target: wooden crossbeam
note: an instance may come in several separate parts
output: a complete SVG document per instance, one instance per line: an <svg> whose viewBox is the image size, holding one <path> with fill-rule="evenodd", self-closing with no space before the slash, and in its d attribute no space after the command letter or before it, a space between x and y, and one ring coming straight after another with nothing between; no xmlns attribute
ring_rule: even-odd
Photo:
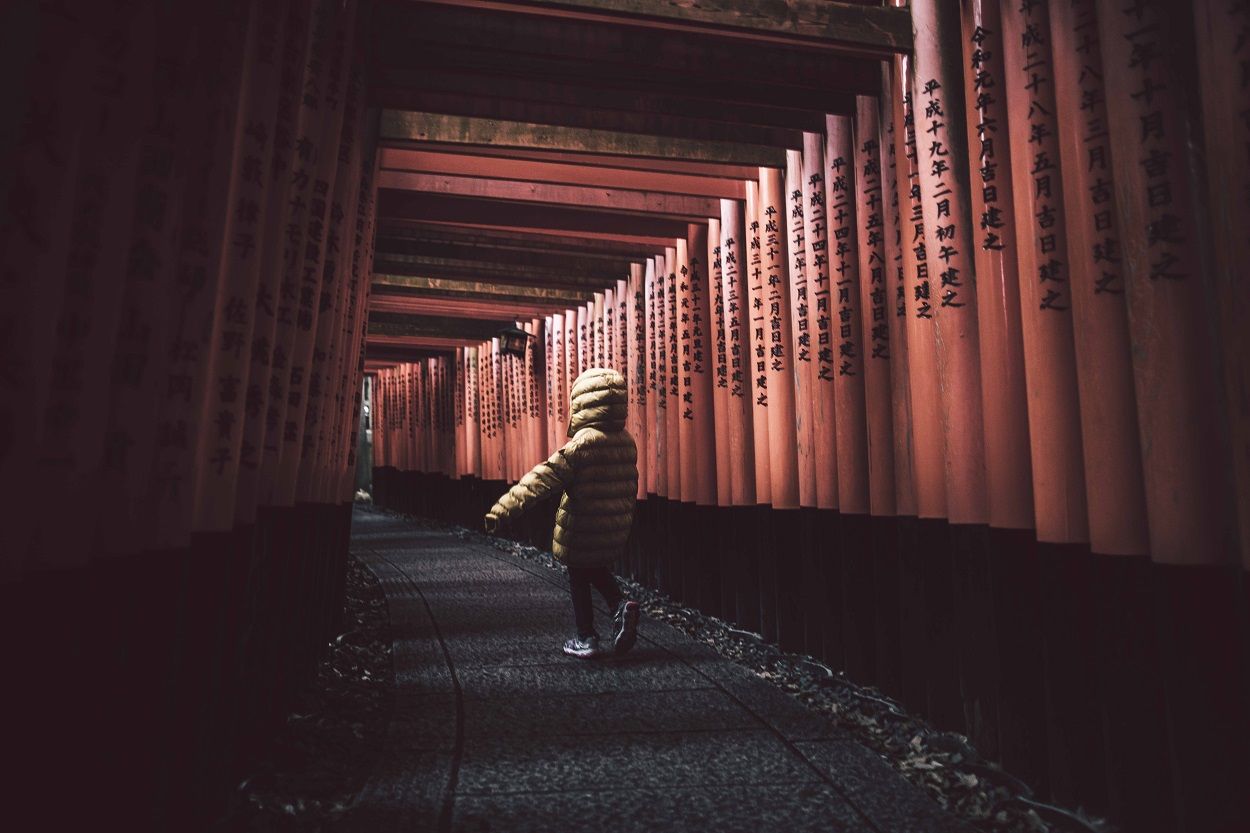
<svg viewBox="0 0 1250 833"><path fill-rule="evenodd" d="M530 234L516 231L500 230L491 231L447 224L412 221L385 221L380 222L377 239L379 249L405 251L392 246L407 243L430 243L486 248L523 253L567 256L616 262L627 259L646 258L654 252L655 246L647 243L630 243L543 234ZM667 245L661 241L658 245Z"/></svg>
<svg viewBox="0 0 1250 833"><path fill-rule="evenodd" d="M664 172L724 178L755 179L758 175L759 165L720 163L671 157L663 158L652 158L623 155L570 152L557 149L477 146L460 144L430 142L420 144L418 149L436 152L454 153L472 157L488 158L493 157L559 163L579 164L654 172ZM414 149L418 145L408 145Z"/></svg>
<svg viewBox="0 0 1250 833"><path fill-rule="evenodd" d="M438 4L590 20L614 22L625 20L635 25L669 30L715 32L742 38L770 42L784 42L800 39L854 54L869 55L881 58L910 50L912 43L911 17L906 9L867 6L829 0L701 0L697 3L676 3L665 0L561 0L557 3L513 3L494 0L423 0Z"/></svg>
<svg viewBox="0 0 1250 833"><path fill-rule="evenodd" d="M468 268L478 265L490 268L547 271L552 273L591 278L610 276L614 278L627 274L630 262L654 253L655 249L649 249L637 256L616 255L609 257L591 257L569 252L491 245L475 245L452 240L379 238L375 256L378 263L391 262L406 263L410 265L444 265L457 262ZM385 271L375 266L375 272ZM400 273L412 271L408 267Z"/></svg>
<svg viewBox="0 0 1250 833"><path fill-rule="evenodd" d="M437 142L459 145L474 145L501 148L538 149L652 158L679 158L709 162L784 168L786 149L740 143L687 140L607 131L472 118L406 111L384 110L381 115L380 138L383 143L414 143Z"/></svg>
<svg viewBox="0 0 1250 833"><path fill-rule="evenodd" d="M370 338L377 336L389 336L399 338L437 337L442 338L465 339L475 342L487 340L498 335L499 331L514 320L505 313L490 320L468 318L408 314L388 312L370 312L368 332Z"/></svg>
<svg viewBox="0 0 1250 833"><path fill-rule="evenodd" d="M553 204L559 206L580 206L611 211L652 214L697 220L719 215L720 199L679 194L508 180L469 176L416 173L400 171L382 171L378 178L379 187L385 189L400 189L432 194L441 194L482 199Z"/></svg>
<svg viewBox="0 0 1250 833"><path fill-rule="evenodd" d="M590 290L570 290L541 287L518 287L483 281L458 280L387 274L374 274L372 282L372 298L387 295L446 298L451 299L479 299L502 303L523 303L571 306L593 299L594 292Z"/></svg>
<svg viewBox="0 0 1250 833"><path fill-rule="evenodd" d="M601 188L737 199L745 197L743 179L692 175L580 164L494 157L485 158L444 152L389 148L383 148L380 154L380 166L384 172L388 171L465 176L478 176L540 183L589 186Z"/></svg>
<svg viewBox="0 0 1250 833"><path fill-rule="evenodd" d="M374 270L378 272L399 276L418 277L435 279L481 281L516 287L526 286L573 290L597 289L610 284L621 275L622 269L606 269L593 274L580 274L554 269L544 269L481 261L405 256L375 257Z"/></svg>

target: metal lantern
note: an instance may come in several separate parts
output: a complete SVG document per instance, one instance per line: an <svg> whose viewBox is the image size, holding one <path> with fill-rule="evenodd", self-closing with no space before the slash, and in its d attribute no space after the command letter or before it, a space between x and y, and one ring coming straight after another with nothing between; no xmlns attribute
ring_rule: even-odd
<svg viewBox="0 0 1250 833"><path fill-rule="evenodd" d="M525 331L514 325L504 328L499 334L500 348L503 353L519 357L524 357L529 336Z"/></svg>

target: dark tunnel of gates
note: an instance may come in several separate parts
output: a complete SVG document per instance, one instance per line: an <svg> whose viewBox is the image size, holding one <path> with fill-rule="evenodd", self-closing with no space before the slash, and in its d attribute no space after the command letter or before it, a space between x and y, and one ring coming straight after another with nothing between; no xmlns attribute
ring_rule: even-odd
<svg viewBox="0 0 1250 833"><path fill-rule="evenodd" d="M1046 797L1108 816L1127 830L1245 830L1250 708L1250 448L1245 312L1250 130L1246 5L1098 0L911 2L915 46L880 62L880 85L735 186L737 194L568 308L511 316L528 337L518 356L476 330L410 362L388 356L369 318L404 308L373 256L381 188L399 192L369 86L371 2L232 2L188 17L171 5L144 0L56 15L31 2L9 15L33 34L10 58L25 73L2 93L28 119L4 134L3 337L0 560L9 632L38 631L18 652L23 713L35 715L19 744L34 784L48 771L75 773L104 805L116 781L90 775L103 759L157 790L167 825L214 807L336 632L358 462L369 468L375 504L476 528L497 496L566 441L570 385L588 367L614 368L626 378L640 473L634 530L616 571L887 693L940 727L959 731ZM549 549L554 505L511 533ZM66 750L86 744L110 750L65 762Z"/></svg>

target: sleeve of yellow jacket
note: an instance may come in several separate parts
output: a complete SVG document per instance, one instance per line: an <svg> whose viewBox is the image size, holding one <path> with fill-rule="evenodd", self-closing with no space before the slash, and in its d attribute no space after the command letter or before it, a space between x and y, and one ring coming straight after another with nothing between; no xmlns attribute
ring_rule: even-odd
<svg viewBox="0 0 1250 833"><path fill-rule="evenodd" d="M570 459L574 450L574 443L570 442L556 452L547 460L537 465L495 503L489 514L500 520L518 516L536 504L557 495L572 486L574 477L574 467Z"/></svg>

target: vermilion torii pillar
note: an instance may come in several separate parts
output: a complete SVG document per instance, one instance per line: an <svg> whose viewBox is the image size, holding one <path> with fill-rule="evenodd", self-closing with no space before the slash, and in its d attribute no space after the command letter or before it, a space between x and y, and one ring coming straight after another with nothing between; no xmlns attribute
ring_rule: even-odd
<svg viewBox="0 0 1250 833"><path fill-rule="evenodd" d="M813 385L815 381L810 322L810 297L806 259L807 255L805 239L806 229L802 150L788 150L784 195L786 205L785 220L789 277L789 303L792 319L790 348L794 366L796 452L798 461L799 505L813 508L816 504L816 475L817 462L815 446Z"/></svg>

